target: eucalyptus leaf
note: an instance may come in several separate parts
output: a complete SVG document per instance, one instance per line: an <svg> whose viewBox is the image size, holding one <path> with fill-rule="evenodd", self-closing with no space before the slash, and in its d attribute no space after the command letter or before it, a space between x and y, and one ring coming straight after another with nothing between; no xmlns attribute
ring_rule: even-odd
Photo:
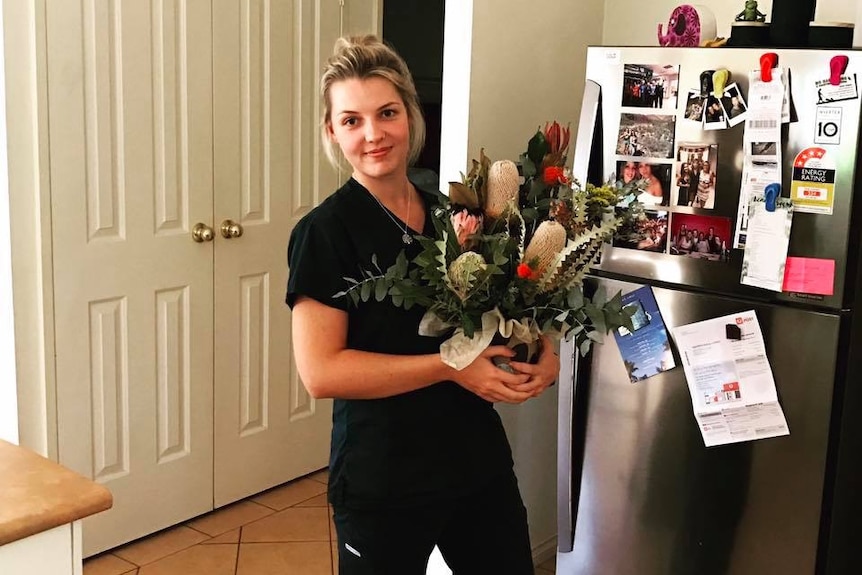
<svg viewBox="0 0 862 575"><path fill-rule="evenodd" d="M379 302L383 301L387 294L387 282L382 278L375 282L375 300Z"/></svg>
<svg viewBox="0 0 862 575"><path fill-rule="evenodd" d="M367 302L370 298L372 291L372 286L371 282L366 282L362 284L360 295L360 297L363 302Z"/></svg>

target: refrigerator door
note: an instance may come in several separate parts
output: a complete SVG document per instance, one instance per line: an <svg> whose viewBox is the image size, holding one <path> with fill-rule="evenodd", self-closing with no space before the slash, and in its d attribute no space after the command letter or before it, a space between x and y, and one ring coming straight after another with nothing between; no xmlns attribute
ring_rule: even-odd
<svg viewBox="0 0 862 575"><path fill-rule="evenodd" d="M668 327L754 309L760 322L779 397L790 429L790 436L706 448L696 424L682 366L632 385L613 337L594 347L579 380L560 379L560 422L571 422L561 428L559 509L561 524L557 575L747 575L754 574L811 575L815 570L829 426L840 316L654 287L655 297ZM630 291L640 286L602 279L608 292Z"/></svg>
<svg viewBox="0 0 862 575"><path fill-rule="evenodd" d="M759 68L759 60L764 50L749 49L589 47L587 58L587 79L600 87L601 101L597 122L591 124L581 119L576 140L573 171L576 176L592 175L591 180L604 180L618 172L625 161L642 162L670 171L666 204L655 209L669 211L668 242L677 228L673 218L689 216L715 216L731 220L724 225L730 230L735 230L742 179L744 122L724 130L704 130L700 122L684 119L689 89L699 89L702 74L726 68L730 73L730 82L737 83L746 97L749 93L749 73ZM608 247L598 268L612 276L664 282L765 301L800 302L834 310L847 309L852 290L845 263L856 261L858 250L857 242L850 242L852 221L861 207L852 203L858 151L860 99L854 98L818 106L818 81L829 80L830 60L837 55L849 56L848 75L862 67L862 53L850 51L798 50L776 50L779 66L790 69L791 122L782 126L783 195L789 197L795 156L809 147L823 148L835 163L834 206L832 214L795 213L789 251L790 256L835 260L834 294L825 296L776 292L740 285L742 250L731 250L729 262L717 262L670 254L666 246L664 254ZM711 209L692 207L678 201L676 151L680 143L718 145L714 204ZM678 70L678 93L666 94L663 108L623 106L624 74L625 66ZM621 128L624 119L650 126L665 125L669 121L674 127L671 135L655 128L646 128L640 139L645 140L655 130L668 145L656 145L655 150L668 150L662 157L627 156ZM838 119L829 129L840 129L839 143L822 143L817 131L826 111ZM731 248L731 238L719 236ZM591 154L584 154L583 146L589 147Z"/></svg>

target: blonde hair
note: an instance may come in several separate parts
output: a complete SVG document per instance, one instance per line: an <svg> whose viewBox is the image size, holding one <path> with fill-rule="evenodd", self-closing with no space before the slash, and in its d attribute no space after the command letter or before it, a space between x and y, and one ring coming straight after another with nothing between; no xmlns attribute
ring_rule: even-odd
<svg viewBox="0 0 862 575"><path fill-rule="evenodd" d="M396 88L406 108L410 131L409 136L408 165L412 165L419 156L424 145L425 135L425 124L412 76L404 60L390 47L372 35L339 38L336 42L332 56L328 59L320 81L320 90L323 102L323 111L321 119L321 133L324 150L330 162L336 167L343 167L341 150L331 140L327 131L331 120L332 109L330 95L330 87L337 82L354 78L362 80L377 77L387 80Z"/></svg>

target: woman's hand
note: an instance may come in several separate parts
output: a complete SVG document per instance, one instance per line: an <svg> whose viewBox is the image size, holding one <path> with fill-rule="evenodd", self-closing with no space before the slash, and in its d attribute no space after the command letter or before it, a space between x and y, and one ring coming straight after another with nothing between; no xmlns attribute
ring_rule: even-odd
<svg viewBox="0 0 862 575"><path fill-rule="evenodd" d="M516 391L529 393L531 397L537 397L555 381L559 374L560 364L559 356L555 352L552 341L546 336L541 335L541 351L538 362L534 364L523 362L510 362L511 367L518 372L530 376L526 382L512 387Z"/></svg>
<svg viewBox="0 0 862 575"><path fill-rule="evenodd" d="M527 384L532 376L526 373L510 373L500 368L491 359L499 356L510 357L514 356L514 351L506 346L490 346L468 366L458 372L454 370L451 379L469 391L490 402L521 403L534 396L531 389L518 389Z"/></svg>

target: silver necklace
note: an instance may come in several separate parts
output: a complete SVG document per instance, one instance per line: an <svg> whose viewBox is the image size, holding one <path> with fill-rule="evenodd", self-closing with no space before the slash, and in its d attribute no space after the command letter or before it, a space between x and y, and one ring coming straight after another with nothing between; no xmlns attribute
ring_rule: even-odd
<svg viewBox="0 0 862 575"><path fill-rule="evenodd" d="M394 217L391 211L385 207L379 199L369 190L369 193L376 202L402 233L401 240L405 245L409 245L413 242L413 238L408 232L408 226L410 215L410 211L412 195L408 189L408 197L406 221L403 227L399 224L398 220Z"/></svg>

